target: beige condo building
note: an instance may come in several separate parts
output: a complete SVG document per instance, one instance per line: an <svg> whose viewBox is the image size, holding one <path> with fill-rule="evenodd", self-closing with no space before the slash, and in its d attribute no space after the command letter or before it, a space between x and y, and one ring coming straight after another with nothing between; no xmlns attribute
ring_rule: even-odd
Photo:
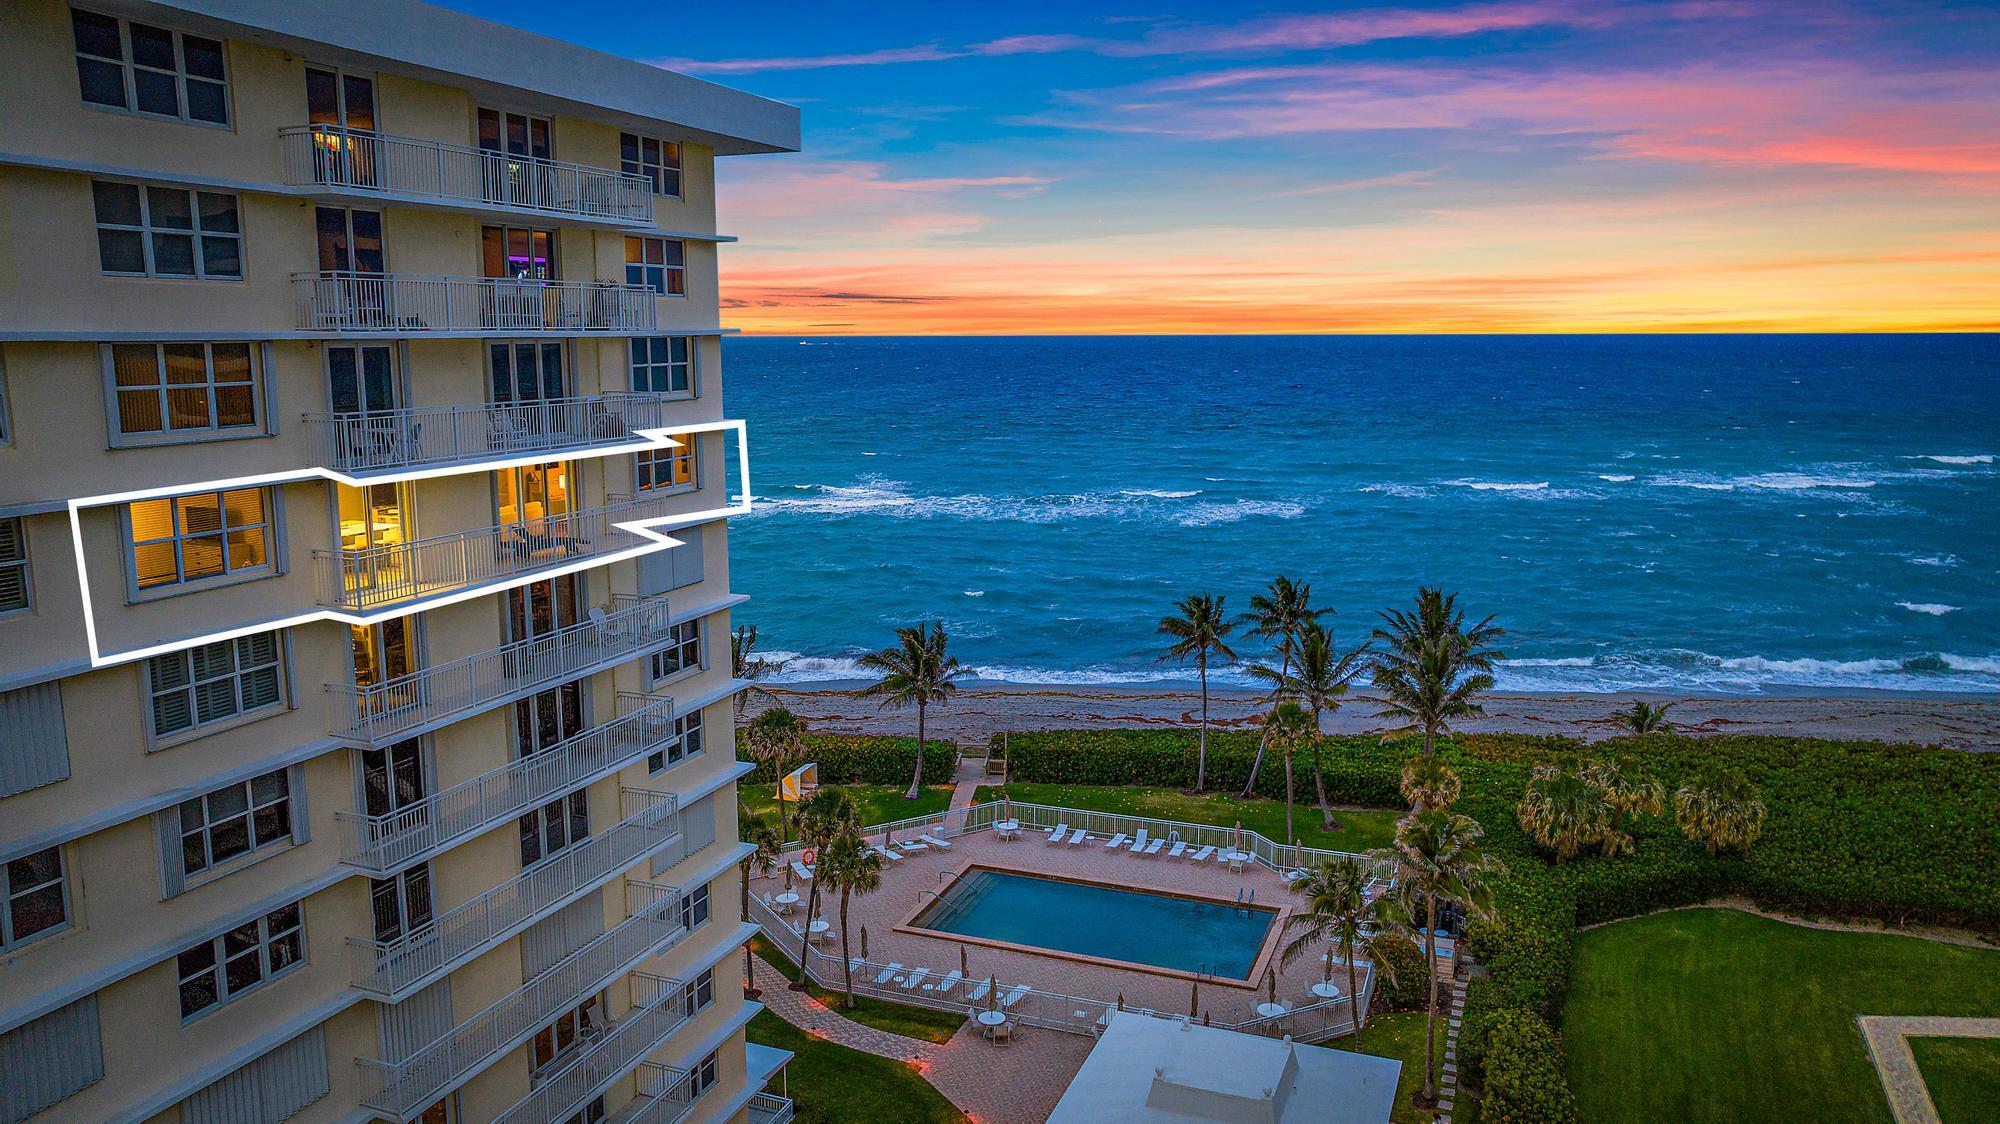
<svg viewBox="0 0 2000 1124"><path fill-rule="evenodd" d="M0 5L0 1121L765 1121L790 1118L789 1102L761 1091L788 1055L746 1042L740 869L733 734L727 518L742 497L743 433L722 411L714 159L798 149L797 110L705 82L408 0L9 0ZM624 526L640 520L673 536L671 547Z"/></svg>

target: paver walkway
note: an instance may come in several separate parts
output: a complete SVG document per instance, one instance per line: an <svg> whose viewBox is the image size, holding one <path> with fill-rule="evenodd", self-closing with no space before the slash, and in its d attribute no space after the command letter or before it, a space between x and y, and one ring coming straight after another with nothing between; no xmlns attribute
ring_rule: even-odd
<svg viewBox="0 0 2000 1124"><path fill-rule="evenodd" d="M1856 1020L1869 1048L1893 1115L1898 1124L1939 1124L1940 1119L1909 1045L1908 1037L2000 1038L2000 1018L1920 1016L1859 1016Z"/></svg>
<svg viewBox="0 0 2000 1124"><path fill-rule="evenodd" d="M1455 963L1451 986L1444 1057L1440 1075L1438 1113L1436 1119L1442 1124L1449 1124L1457 1093L1458 1070L1456 1063L1456 1047L1464 1014L1465 995L1468 979L1461 960Z"/></svg>
<svg viewBox="0 0 2000 1124"><path fill-rule="evenodd" d="M950 810L961 810L972 806L979 787L984 781L987 762L985 758L968 759L961 757L957 764L954 780L955 787L949 806Z"/></svg>
<svg viewBox="0 0 2000 1124"><path fill-rule="evenodd" d="M982 1124L1037 1124L1046 1120L1094 1044L1094 1039L1043 1029L1026 1029L1010 1046L997 1046L978 1036L976 1025L968 1021L947 1043L932 1043L862 1025L818 1003L805 993L790 991L788 979L758 956L752 968L766 1008L796 1026L830 1042L915 1065L925 1078L961 1111Z"/></svg>

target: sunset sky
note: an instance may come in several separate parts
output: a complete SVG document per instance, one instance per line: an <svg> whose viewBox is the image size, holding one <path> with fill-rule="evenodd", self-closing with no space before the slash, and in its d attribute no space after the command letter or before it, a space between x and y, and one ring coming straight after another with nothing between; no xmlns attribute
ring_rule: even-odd
<svg viewBox="0 0 2000 1124"><path fill-rule="evenodd" d="M464 9L800 105L806 151L721 161L720 227L743 240L722 252L724 325L772 334L2000 330L2000 3L1502 1L1428 6L1256 6L1145 0L1128 4L845 4L461 3Z"/></svg>

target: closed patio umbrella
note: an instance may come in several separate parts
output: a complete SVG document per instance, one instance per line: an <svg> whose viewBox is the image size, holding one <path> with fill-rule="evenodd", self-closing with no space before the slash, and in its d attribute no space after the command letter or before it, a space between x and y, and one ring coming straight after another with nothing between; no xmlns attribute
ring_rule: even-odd
<svg viewBox="0 0 2000 1124"><path fill-rule="evenodd" d="M868 931L865 925L860 927L860 958L865 962L868 958Z"/></svg>
<svg viewBox="0 0 2000 1124"><path fill-rule="evenodd" d="M961 976L969 976L969 970L967 952L965 946L961 944L960 949L960 972Z"/></svg>

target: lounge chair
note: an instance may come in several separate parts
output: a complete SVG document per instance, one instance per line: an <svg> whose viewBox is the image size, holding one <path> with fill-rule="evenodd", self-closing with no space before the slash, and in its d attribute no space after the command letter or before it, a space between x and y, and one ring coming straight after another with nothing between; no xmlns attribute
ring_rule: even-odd
<svg viewBox="0 0 2000 1124"><path fill-rule="evenodd" d="M1082 828L1074 829L1069 840L1070 846L1079 845L1085 842L1087 838L1086 830Z"/></svg>
<svg viewBox="0 0 2000 1124"><path fill-rule="evenodd" d="M1149 832L1143 827L1138 829L1130 849L1134 854L1141 851L1149 844Z"/></svg>
<svg viewBox="0 0 2000 1124"><path fill-rule="evenodd" d="M1171 858L1177 858L1182 856L1189 846L1185 841L1176 840L1167 852L1166 857Z"/></svg>
<svg viewBox="0 0 2000 1124"><path fill-rule="evenodd" d="M991 984L991 979L980 979L973 990L968 995L968 999L975 1003L985 998L990 990Z"/></svg>
<svg viewBox="0 0 2000 1124"><path fill-rule="evenodd" d="M902 970L902 965L898 963L891 963L883 967L874 981L878 985L883 984Z"/></svg>
<svg viewBox="0 0 2000 1124"><path fill-rule="evenodd" d="M1293 886L1309 878L1309 873L1303 869L1289 869L1281 871L1281 875L1284 879L1288 887Z"/></svg>
<svg viewBox="0 0 2000 1124"><path fill-rule="evenodd" d="M1007 995L1000 1000L1000 1008L1009 1009L1027 995L1030 990L1029 984L1018 984Z"/></svg>
<svg viewBox="0 0 2000 1124"><path fill-rule="evenodd" d="M1212 845L1204 845L1199 848L1188 856L1191 862L1201 862L1206 860L1215 852L1216 848Z"/></svg>
<svg viewBox="0 0 2000 1124"><path fill-rule="evenodd" d="M1125 844L1129 837L1123 833L1117 833L1105 845L1105 850L1116 850Z"/></svg>
<svg viewBox="0 0 2000 1124"><path fill-rule="evenodd" d="M953 845L940 837L925 833L916 837L929 845L941 849L948 849Z"/></svg>
<svg viewBox="0 0 2000 1124"><path fill-rule="evenodd" d="M889 861L901 861L904 857L901 853L893 849L877 845L872 846L873 851Z"/></svg>
<svg viewBox="0 0 2000 1124"><path fill-rule="evenodd" d="M935 985L935 993L941 996L950 992L964 978L959 970L954 969L942 980Z"/></svg>
<svg viewBox="0 0 2000 1124"><path fill-rule="evenodd" d="M1054 829L1048 838L1047 842L1052 845L1062 843L1069 830L1067 823L1060 823Z"/></svg>
<svg viewBox="0 0 2000 1124"><path fill-rule="evenodd" d="M902 983L902 989L907 990L914 990L930 974L929 970L920 968L910 973Z"/></svg>
<svg viewBox="0 0 2000 1124"><path fill-rule="evenodd" d="M914 839L899 841L896 846L905 851L913 853L923 851L929 849L928 844Z"/></svg>
<svg viewBox="0 0 2000 1124"><path fill-rule="evenodd" d="M1135 847L1134 853L1150 856L1158 854L1165 845L1166 841L1162 838L1156 837L1141 850Z"/></svg>
<svg viewBox="0 0 2000 1124"><path fill-rule="evenodd" d="M799 878L810 882L814 877L813 868L807 867L801 862L795 860L790 865L793 873Z"/></svg>

